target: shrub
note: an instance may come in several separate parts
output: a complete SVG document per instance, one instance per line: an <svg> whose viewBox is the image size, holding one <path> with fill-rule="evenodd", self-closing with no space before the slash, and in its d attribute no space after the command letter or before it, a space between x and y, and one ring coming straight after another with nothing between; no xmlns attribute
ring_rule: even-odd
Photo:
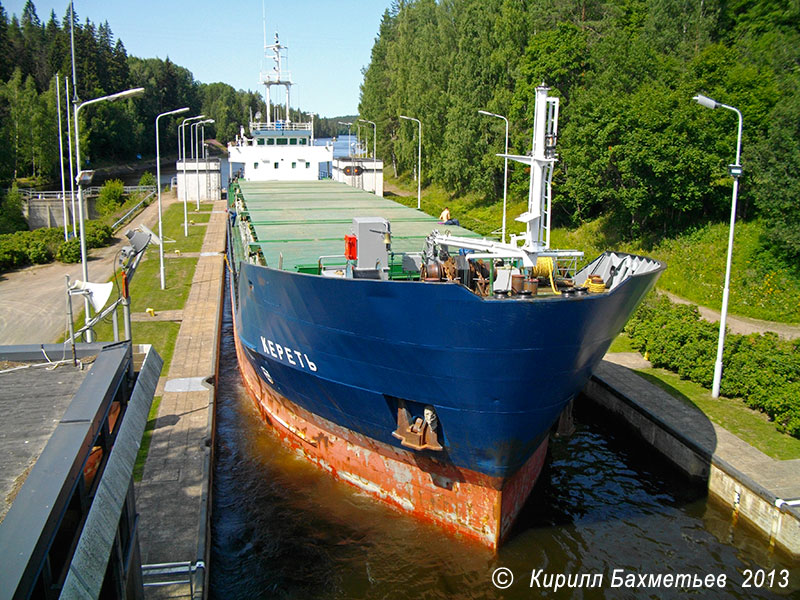
<svg viewBox="0 0 800 600"><path fill-rule="evenodd" d="M81 255L80 242L79 238L72 238L67 241L63 242L56 253L56 259L64 263L78 263L81 259Z"/></svg>
<svg viewBox="0 0 800 600"><path fill-rule="evenodd" d="M74 263L80 261L80 241L77 237L64 242L64 228L42 228L31 231L19 231L14 233L0 235L0 272L33 264L44 264L52 261L54 257L61 262ZM85 234L87 249L102 247L109 245L113 239L111 230L109 226L98 221L86 221L85 226Z"/></svg>
<svg viewBox="0 0 800 600"><path fill-rule="evenodd" d="M85 236L87 249L98 248L107 246L111 242L112 236L111 227L98 221L88 221L85 225Z"/></svg>
<svg viewBox="0 0 800 600"><path fill-rule="evenodd" d="M8 236L0 236L0 271L8 271L23 265L27 257L26 253Z"/></svg>
<svg viewBox="0 0 800 600"><path fill-rule="evenodd" d="M156 179L155 175L147 171L143 173L138 182L138 186L156 186Z"/></svg>
<svg viewBox="0 0 800 600"><path fill-rule="evenodd" d="M95 206L96 211L101 215L106 215L111 214L117 210L123 203L124 199L124 183L120 180L109 180L102 185Z"/></svg>
<svg viewBox="0 0 800 600"><path fill-rule="evenodd" d="M744 335L730 334L726 336L721 394L730 397L741 397L748 406L766 412L774 421L778 429L800 438L800 341L790 342L780 339L775 333ZM710 388L712 383L719 325L702 320L696 306L674 304L667 297L652 294L640 305L625 327L634 348L647 355L654 366L662 367L677 373L683 378Z"/></svg>
<svg viewBox="0 0 800 600"><path fill-rule="evenodd" d="M28 225L23 215L22 208L22 198L18 191L16 183L13 183L11 189L4 197L0 197L0 234L6 234L18 231L24 231L28 229Z"/></svg>
<svg viewBox="0 0 800 600"><path fill-rule="evenodd" d="M40 240L33 240L28 244L27 253L28 261L32 264L43 264L51 262L53 256L51 251L48 247L46 243Z"/></svg>

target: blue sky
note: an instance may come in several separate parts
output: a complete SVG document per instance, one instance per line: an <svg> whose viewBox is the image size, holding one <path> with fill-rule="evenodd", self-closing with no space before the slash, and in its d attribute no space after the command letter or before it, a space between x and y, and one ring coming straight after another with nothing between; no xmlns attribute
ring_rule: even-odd
<svg viewBox="0 0 800 600"><path fill-rule="evenodd" d="M237 89L264 90L258 83L263 61L263 25L261 0L74 0L75 11L82 23L88 18L97 25L107 20L116 38L121 38L129 54L144 58L167 58L190 70L198 81L209 83L221 81ZM289 68L294 84L291 105L326 116L339 116L357 113L362 68L367 66L383 12L392 0L265 0L268 43L272 42L276 29L283 44L289 46ZM45 23L53 9L59 21L67 11L69 1L33 0L39 17ZM0 0L7 14L20 16L26 0Z"/></svg>

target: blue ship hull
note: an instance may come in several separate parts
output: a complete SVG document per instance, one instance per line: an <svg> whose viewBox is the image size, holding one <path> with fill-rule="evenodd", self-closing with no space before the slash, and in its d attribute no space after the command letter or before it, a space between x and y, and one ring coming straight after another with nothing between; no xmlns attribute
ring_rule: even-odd
<svg viewBox="0 0 800 600"><path fill-rule="evenodd" d="M516 472L540 446L566 405L582 388L640 300L653 286L664 266L630 277L605 294L525 300L482 298L458 284L326 278L241 262L235 276L234 308L238 341L248 362L274 392L309 413L363 437L400 449L400 441L392 434L398 426L398 402L403 401L412 415L421 415L426 404L436 408L443 451L422 450L417 453L491 478L499 486Z"/></svg>

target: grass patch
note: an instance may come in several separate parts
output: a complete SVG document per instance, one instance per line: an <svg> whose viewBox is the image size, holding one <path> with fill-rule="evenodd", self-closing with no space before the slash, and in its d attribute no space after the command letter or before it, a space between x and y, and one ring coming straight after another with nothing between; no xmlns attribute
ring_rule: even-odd
<svg viewBox="0 0 800 600"><path fill-rule="evenodd" d="M161 396L154 396L148 416L148 419L141 442L139 451L136 458L133 471L134 482L140 482L142 479L145 465L152 437L152 433L155 427L156 420L161 400Z"/></svg>
<svg viewBox="0 0 800 600"><path fill-rule="evenodd" d="M631 341L628 335L624 333L620 333L614 340L609 348L608 352L618 353L625 352L623 353L637 352L637 350L633 348Z"/></svg>
<svg viewBox="0 0 800 600"><path fill-rule="evenodd" d="M713 422L723 427L744 441L773 458L779 460L788 460L800 458L800 440L776 431L773 423L762 413L754 411L736 399L723 398L717 399L712 398L710 391L695 383L682 379L677 375L664 369L651 368L634 371L639 375L685 404L699 409Z"/></svg>
<svg viewBox="0 0 800 600"><path fill-rule="evenodd" d="M156 312L166 310L182 309L190 291L193 275L198 261L196 257L165 258L165 290L160 290L160 266L157 248L150 248L138 267L130 287L132 312L143 312L149 307L153 308Z"/></svg>
<svg viewBox="0 0 800 600"><path fill-rule="evenodd" d="M178 250L182 253L191 252L197 252L201 250L206 230L206 224L210 217L210 205L201 205L201 212L197 212L189 206L188 219L194 221L195 225L189 224L188 228L188 235L184 235L184 225L183 202L178 202L169 206L162 216L162 223L165 242L164 249L165 253L174 253ZM204 207L209 207L207 211L203 212Z"/></svg>
<svg viewBox="0 0 800 600"><path fill-rule="evenodd" d="M736 223L732 261L729 310L736 314L759 319L791 323L800 322L800 269L786 265L768 249L764 247L762 239L764 228L759 222ZM654 256L670 265L659 280L659 287L665 289L700 305L715 308L721 306L729 228L727 224L711 224L680 237L661 241L653 250Z"/></svg>
<svg viewBox="0 0 800 600"><path fill-rule="evenodd" d="M164 362L161 374L165 375L168 373L180 325L178 322L152 321L154 322L132 322L132 344L151 344L162 358ZM95 341L113 341L114 336L112 319L109 315L94 327ZM122 338L124 334L124 327L121 310L119 316L119 337ZM80 323L76 324L76 329L83 324L83 314L80 315Z"/></svg>

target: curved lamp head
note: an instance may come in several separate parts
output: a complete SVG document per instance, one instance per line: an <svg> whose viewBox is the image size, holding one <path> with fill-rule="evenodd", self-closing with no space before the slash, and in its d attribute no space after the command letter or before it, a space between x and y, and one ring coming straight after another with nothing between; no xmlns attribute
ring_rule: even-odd
<svg viewBox="0 0 800 600"><path fill-rule="evenodd" d="M716 109L719 105L719 103L712 99L708 97L701 94L698 94L692 98L701 105L711 109Z"/></svg>
<svg viewBox="0 0 800 600"><path fill-rule="evenodd" d="M141 94L145 91L143 87L137 87L113 94L108 97L108 100L113 101Z"/></svg>

